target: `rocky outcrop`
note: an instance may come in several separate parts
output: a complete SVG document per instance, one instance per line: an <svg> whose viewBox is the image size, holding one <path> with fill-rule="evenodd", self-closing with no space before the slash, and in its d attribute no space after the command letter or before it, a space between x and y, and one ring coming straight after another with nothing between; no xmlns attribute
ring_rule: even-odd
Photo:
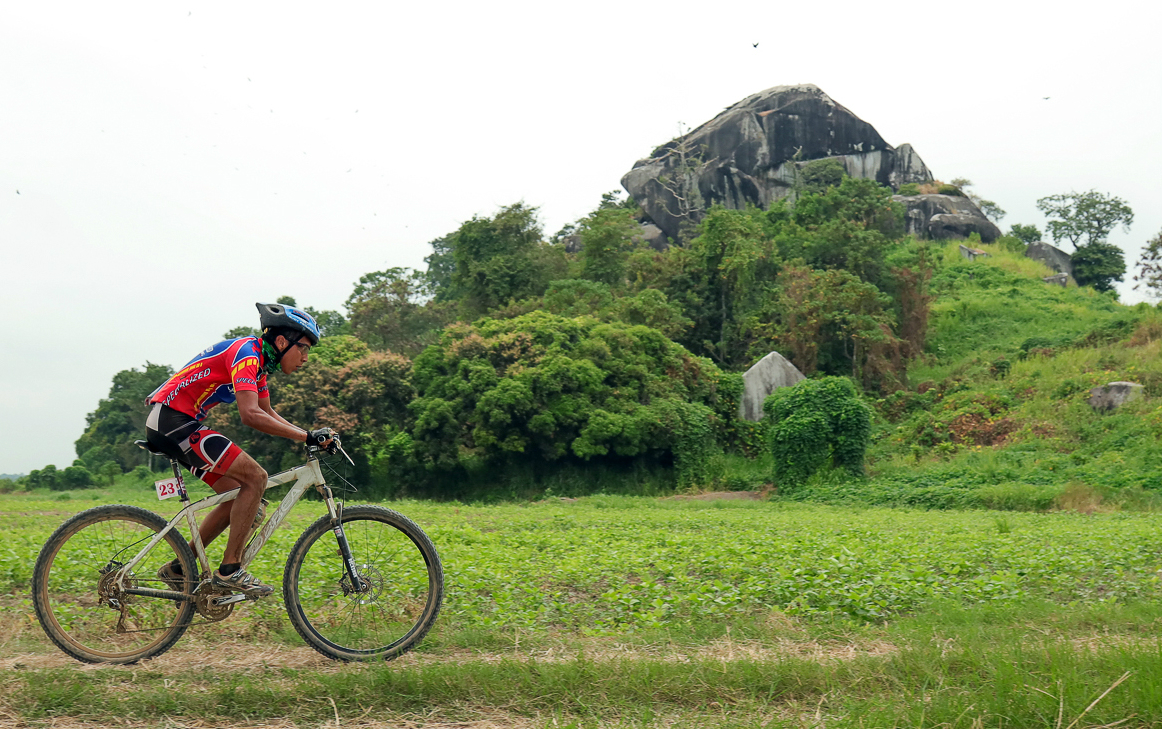
<svg viewBox="0 0 1162 729"><path fill-rule="evenodd" d="M751 421L760 421L763 417L763 404L766 398L778 388L791 386L806 378L793 364L777 352L771 352L750 368L743 376L744 390L739 409L739 417Z"/></svg>
<svg viewBox="0 0 1162 729"><path fill-rule="evenodd" d="M669 247L669 243L664 233L657 225L650 223L642 223L638 232L633 238L634 244L647 246L658 251L666 251Z"/></svg>
<svg viewBox="0 0 1162 729"><path fill-rule="evenodd" d="M1099 412L1111 412L1127 402L1137 399L1142 396L1143 385L1137 383L1118 381L1103 386L1092 388L1087 402L1093 409Z"/></svg>
<svg viewBox="0 0 1162 729"><path fill-rule="evenodd" d="M1001 230L985 216L970 198L951 195L926 194L909 196L895 195L892 199L905 205L905 232L922 239L944 240L949 239L966 239L973 233L979 234L982 242L991 243L1002 235Z"/></svg>
<svg viewBox="0 0 1162 729"><path fill-rule="evenodd" d="M931 181L933 176L909 144L894 148L885 142L875 129L812 85L774 87L745 98L692 131L658 148L649 158L638 161L622 179L622 185L642 207L645 213L668 237L680 240L684 224L696 224L710 206L717 204L737 210L752 204L764 208L794 190L797 167L815 159L834 158L840 161L850 176L871 179L894 188L906 183Z"/></svg>
<svg viewBox="0 0 1162 729"><path fill-rule="evenodd" d="M1072 269L1071 256L1062 250L1042 241L1029 243L1026 249L1025 256L1041 262L1054 271L1067 276L1072 276Z"/></svg>

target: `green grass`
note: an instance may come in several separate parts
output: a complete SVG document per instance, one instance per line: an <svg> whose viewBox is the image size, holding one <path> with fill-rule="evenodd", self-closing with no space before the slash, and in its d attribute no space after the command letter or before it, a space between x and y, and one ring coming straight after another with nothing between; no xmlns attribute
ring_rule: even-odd
<svg viewBox="0 0 1162 729"><path fill-rule="evenodd" d="M654 656L612 656L578 646L550 661L515 652L499 658L412 661L408 663L294 671L273 667L246 673L199 669L167 674L144 666L85 672L65 669L0 672L9 709L31 719L116 717L134 722L186 716L253 722L279 718L322 724L335 716L406 720L421 717L433 723L491 720L500 725L526 719L531 726L869 726L1068 726L1075 720L1089 728L1132 718L1134 727L1162 723L1162 646L1152 631L1162 619L1162 609L1145 604L1062 613L1061 608L1032 603L1006 609L965 610L936 604L926 616L887 627L844 632L810 642L825 649L820 657L777 651L757 652L758 640L717 641L712 656L675 641L653 643ZM876 650L857 650L873 639Z"/></svg>
<svg viewBox="0 0 1162 729"><path fill-rule="evenodd" d="M36 667L40 657L57 653L27 621L27 572L42 539L71 513L93 503L44 495L0 496L2 547L4 655L29 654L26 666L0 669L0 705L11 714L47 724L59 717L99 721L112 715L144 726L177 716L219 723L284 719L309 726L364 716L392 722L485 722L484 726L814 726L974 726L1054 725L1061 710L1064 728L1128 670L1131 675L1085 716L1079 726L1095 726L1132 717L1140 725L1162 724L1162 653L1158 571L1162 564L1162 515L1150 513L1046 513L927 511L754 501L708 501L602 496L507 505L389 502L424 526L440 550L447 577L447 599L437 627L417 652L392 664L289 669L278 663L235 669L214 660L213 646L298 647L276 598L247 606L223 624L197 628L174 651L188 659L95 671ZM277 581L288 545L323 509L306 501L253 568L261 576ZM169 514L177 507L140 491L95 492L105 501L131 501Z"/></svg>

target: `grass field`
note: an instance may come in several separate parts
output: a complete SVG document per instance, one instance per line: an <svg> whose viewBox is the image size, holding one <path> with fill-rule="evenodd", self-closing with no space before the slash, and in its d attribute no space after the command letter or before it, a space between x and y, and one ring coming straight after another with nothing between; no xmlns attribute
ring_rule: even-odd
<svg viewBox="0 0 1162 729"><path fill-rule="evenodd" d="M1162 610L1158 572L1162 564L1162 515L1150 513L1026 513L891 510L743 500L655 499L604 496L499 506L405 502L388 504L417 520L434 539L445 563L447 598L439 623L420 649L388 665L335 665L304 646L283 615L278 596L247 606L222 623L192 629L169 654L133 667L87 667L70 660L47 642L31 614L27 592L32 563L43 539L67 516L97 503L131 502L169 514L177 507L137 491L77 492L67 500L35 495L0 495L0 642L0 725L25 726L725 726L1047 726L1162 726ZM252 570L267 581L278 581L286 553L300 530L323 511L319 503L302 503Z"/></svg>

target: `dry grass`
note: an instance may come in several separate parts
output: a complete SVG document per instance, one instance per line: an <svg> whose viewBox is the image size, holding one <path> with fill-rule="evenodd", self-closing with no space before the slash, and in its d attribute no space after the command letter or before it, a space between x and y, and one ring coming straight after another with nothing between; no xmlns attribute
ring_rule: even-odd
<svg viewBox="0 0 1162 729"><path fill-rule="evenodd" d="M1085 514L1092 514L1099 511L1114 511L1116 508L1103 507L1103 496L1088 484L1081 482L1070 482L1056 501L1056 508L1074 511Z"/></svg>

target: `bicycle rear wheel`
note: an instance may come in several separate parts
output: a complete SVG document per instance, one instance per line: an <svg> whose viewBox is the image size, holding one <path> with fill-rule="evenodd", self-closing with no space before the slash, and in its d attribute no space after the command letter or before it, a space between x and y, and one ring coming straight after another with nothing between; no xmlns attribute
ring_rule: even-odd
<svg viewBox="0 0 1162 729"><path fill-rule="evenodd" d="M361 592L350 583L328 515L318 519L301 535L288 558L284 574L284 599L290 620L304 640L322 654L337 660L392 660L415 646L429 631L437 617L443 597L443 577L440 559L431 541L413 521L393 510L371 506L355 506L343 509L341 522L361 577L368 583Z"/></svg>
<svg viewBox="0 0 1162 729"><path fill-rule="evenodd" d="M119 568L133 558L167 523L161 516L135 506L107 505L87 510L69 519L52 534L41 551L34 568L32 587L35 615L51 640L63 651L78 660L91 663L131 663L164 653L184 634L193 615L195 603L125 594L116 586L114 578ZM157 569L167 562L178 559L186 576L198 574L191 549L175 528L152 549L125 580L125 587L169 590L156 576Z"/></svg>

